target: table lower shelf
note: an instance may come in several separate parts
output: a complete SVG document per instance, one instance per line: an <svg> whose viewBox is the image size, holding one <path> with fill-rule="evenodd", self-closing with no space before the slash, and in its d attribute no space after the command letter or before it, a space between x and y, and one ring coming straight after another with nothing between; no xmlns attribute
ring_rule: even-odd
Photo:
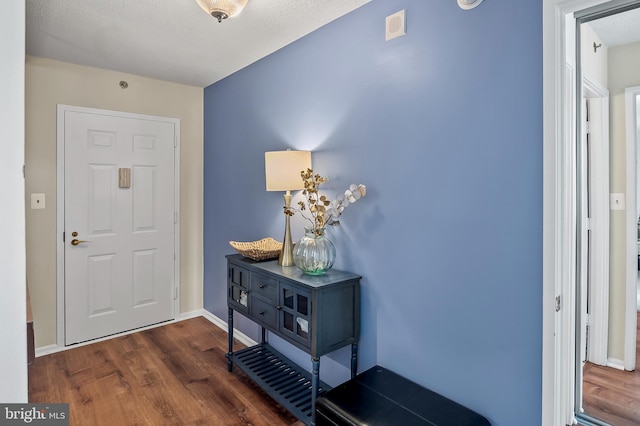
<svg viewBox="0 0 640 426"><path fill-rule="evenodd" d="M299 367L266 343L257 345L228 354L227 357L275 400L305 424L310 424L312 417L312 387L311 374ZM331 389L327 384L319 382L318 395Z"/></svg>

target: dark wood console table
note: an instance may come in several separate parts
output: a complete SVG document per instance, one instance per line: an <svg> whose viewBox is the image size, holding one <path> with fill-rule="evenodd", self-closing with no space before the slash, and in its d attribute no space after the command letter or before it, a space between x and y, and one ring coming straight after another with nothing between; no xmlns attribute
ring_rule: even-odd
<svg viewBox="0 0 640 426"><path fill-rule="evenodd" d="M305 424L315 425L315 402L319 394L331 388L319 380L320 356L331 352L347 345L351 345L351 378L357 374L357 346L360 328L360 275L332 269L322 276L312 276L304 274L296 267L285 267L278 265L276 261L256 262L238 255L227 255L228 274L227 278L228 328L229 336L228 369L231 373L234 364L265 390L268 394ZM233 314L234 310L262 326L262 341L254 346L233 352ZM311 355L312 367L311 374L283 356L268 344L266 331L274 334Z"/></svg>

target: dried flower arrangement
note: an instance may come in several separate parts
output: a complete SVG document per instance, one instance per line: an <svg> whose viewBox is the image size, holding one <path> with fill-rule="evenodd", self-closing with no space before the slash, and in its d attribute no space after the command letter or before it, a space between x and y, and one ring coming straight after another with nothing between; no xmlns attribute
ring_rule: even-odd
<svg viewBox="0 0 640 426"><path fill-rule="evenodd" d="M334 201L330 201L325 195L319 195L319 186L330 179L313 172L312 168L305 171L301 171L301 177L304 182L304 190L301 192L307 201L298 201L299 210L302 216L306 219L310 221L315 234L320 234L325 226L329 225L333 226L337 226L341 223L337 219L343 212L346 207L356 202L357 200L366 195L366 186L362 184L351 184L349 188L342 194L338 195ZM308 211L311 217L305 215L304 211ZM292 215L292 210L286 213Z"/></svg>

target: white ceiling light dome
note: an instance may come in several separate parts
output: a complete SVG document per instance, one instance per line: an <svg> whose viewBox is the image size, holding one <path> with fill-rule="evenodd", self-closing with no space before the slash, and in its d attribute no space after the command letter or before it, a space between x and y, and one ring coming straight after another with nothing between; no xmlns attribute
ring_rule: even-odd
<svg viewBox="0 0 640 426"><path fill-rule="evenodd" d="M248 0L196 0L197 2L204 11L215 18L220 22L225 19L235 16L241 12L247 4Z"/></svg>
<svg viewBox="0 0 640 426"><path fill-rule="evenodd" d="M458 4L461 8L465 10L469 10L474 8L478 6L482 1L483 0L458 0Z"/></svg>

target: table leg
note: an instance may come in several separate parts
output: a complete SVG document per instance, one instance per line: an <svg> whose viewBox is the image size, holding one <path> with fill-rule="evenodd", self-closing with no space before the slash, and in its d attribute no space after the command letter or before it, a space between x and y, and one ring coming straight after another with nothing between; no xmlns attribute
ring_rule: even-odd
<svg viewBox="0 0 640 426"><path fill-rule="evenodd" d="M312 357L312 395L311 418L311 426L315 426L315 412L316 400L318 396L319 381L319 377L320 357Z"/></svg>
<svg viewBox="0 0 640 426"><path fill-rule="evenodd" d="M233 351L233 309L229 307L228 310L228 344L229 348L228 353L228 372L232 372L232 363L231 358Z"/></svg>
<svg viewBox="0 0 640 426"><path fill-rule="evenodd" d="M351 346L352 350L351 363L351 377L352 379L356 377L357 373L357 368L358 348L358 344L354 342Z"/></svg>

